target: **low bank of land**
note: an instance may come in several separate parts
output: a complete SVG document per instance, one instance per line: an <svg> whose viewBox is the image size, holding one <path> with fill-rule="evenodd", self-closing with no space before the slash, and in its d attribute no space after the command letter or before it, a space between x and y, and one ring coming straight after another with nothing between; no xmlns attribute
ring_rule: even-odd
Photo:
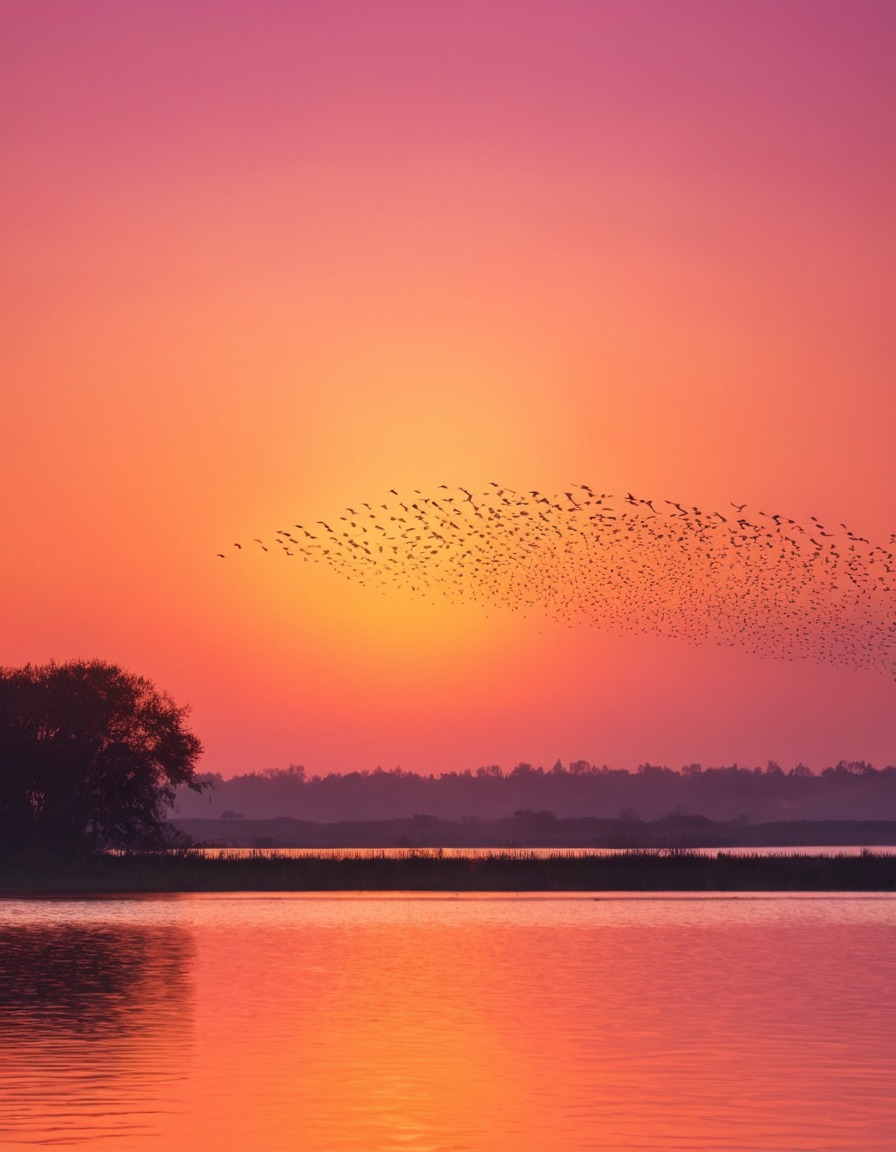
<svg viewBox="0 0 896 1152"><path fill-rule="evenodd" d="M66 865L0 865L0 893L10 895L270 891L316 892L343 891L519 892L530 891L683 891L706 892L770 891L819 892L896 892L896 853L863 853L859 855L737 855L727 854L705 855L683 851L636 851L601 857L536 856L521 850L471 857L409 852L401 855L360 856L351 852L290 858L259 852L247 857L206 857L189 853L100 856Z"/></svg>
<svg viewBox="0 0 896 1152"><path fill-rule="evenodd" d="M557 848L670 849L751 847L896 846L896 820L793 820L754 824L743 821L714 821L699 815L671 815L655 821L630 820L592 817L556 818L553 813L522 810L510 817L492 820L480 819L448 820L429 815L387 820L347 820L325 823L286 817L252 819L234 815L228 819L174 819L172 825L197 845L264 849L281 847L318 848L402 847L407 848Z"/></svg>

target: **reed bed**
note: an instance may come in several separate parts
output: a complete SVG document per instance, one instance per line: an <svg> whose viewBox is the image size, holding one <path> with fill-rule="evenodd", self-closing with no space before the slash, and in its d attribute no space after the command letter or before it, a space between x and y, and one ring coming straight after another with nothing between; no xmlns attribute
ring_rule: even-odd
<svg viewBox="0 0 896 1152"><path fill-rule="evenodd" d="M438 850L408 850L405 855L360 853L349 850L289 859L260 849L249 854L224 853L210 857L195 851L94 856L76 863L0 865L0 892L7 894L283 891L431 891L435 892L614 891L688 891L711 892L764 891L896 892L896 853L865 852L860 855L766 854L698 854L680 850L637 850L606 856L537 855L520 848L471 857L442 855Z"/></svg>

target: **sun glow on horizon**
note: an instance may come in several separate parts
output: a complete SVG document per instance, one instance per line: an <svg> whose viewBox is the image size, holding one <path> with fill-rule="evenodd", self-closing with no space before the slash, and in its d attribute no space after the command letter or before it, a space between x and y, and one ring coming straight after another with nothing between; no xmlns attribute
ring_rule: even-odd
<svg viewBox="0 0 896 1152"><path fill-rule="evenodd" d="M1 9L3 136L8 158L2 296L7 321L3 532L4 664L99 655L150 677L192 707L209 770L236 771L302 761L326 771L400 763L436 769L569 756L633 766L649 754L665 760L835 762L844 755L883 764L894 760L893 684L876 673L788 659L795 648L819 655L832 601L794 621L774 596L747 629L787 660L759 660L732 646L729 623L704 647L643 633L657 605L639 592L623 611L624 582L604 595L622 628L569 627L558 610L586 566L543 549L524 578L532 610L511 612L472 579L457 600L344 579L320 565L247 549L282 528L417 489L568 491L570 479L614 493L652 493L725 513L732 500L810 528L811 517L892 550L893 345L891 315L895 18L879 0L814 6L618 3L416 5L390 0L383 11L236 2L219 8L135 0L127 5L8 1ZM891 621L877 590L869 616L837 606L837 634L853 639ZM664 554L644 533L637 555L618 557L623 570L658 572ZM686 577L700 605L724 582L706 563ZM660 582L674 620L682 597L669 571ZM842 536L838 574L846 570L858 542ZM570 594L590 622L601 599ZM882 632L871 645L878 664L892 638Z"/></svg>

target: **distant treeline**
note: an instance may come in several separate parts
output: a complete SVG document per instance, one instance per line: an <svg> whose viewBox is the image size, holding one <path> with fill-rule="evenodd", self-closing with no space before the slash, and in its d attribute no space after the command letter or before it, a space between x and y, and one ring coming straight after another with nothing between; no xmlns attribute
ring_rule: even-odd
<svg viewBox="0 0 896 1152"><path fill-rule="evenodd" d="M386 820L418 816L457 821L506 818L521 810L548 812L559 818L582 816L619 819L629 822L657 820L670 814L697 814L719 821L769 822L779 820L896 820L896 765L878 769L865 761L841 761L817 774L801 763L786 771L773 761L761 767L687 765L678 770L645 762L634 773L578 760L567 765L558 761L549 769L523 762L506 772L498 765L425 776L400 769L309 775L301 765L226 778L214 773L196 776L214 785L200 796L182 789L174 818L264 819L283 815L309 821Z"/></svg>

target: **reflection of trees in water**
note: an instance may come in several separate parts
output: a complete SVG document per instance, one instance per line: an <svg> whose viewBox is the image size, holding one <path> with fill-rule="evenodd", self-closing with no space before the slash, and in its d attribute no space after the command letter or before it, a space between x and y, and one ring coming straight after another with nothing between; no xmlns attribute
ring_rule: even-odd
<svg viewBox="0 0 896 1152"><path fill-rule="evenodd" d="M190 1018L191 987L189 973L193 950L192 936L182 928L148 928L107 925L55 925L50 926L0 927L0 1039L46 1036L93 1039L179 1032Z"/></svg>
<svg viewBox="0 0 896 1152"><path fill-rule="evenodd" d="M27 1144L131 1147L168 1147L158 1136L165 1117L180 1107L176 1081L186 1076L184 1058L192 1039L191 967L194 945L190 932L180 927L121 924L105 921L18 925L8 919L0 925L0 1133L0 1147L9 1139Z"/></svg>

